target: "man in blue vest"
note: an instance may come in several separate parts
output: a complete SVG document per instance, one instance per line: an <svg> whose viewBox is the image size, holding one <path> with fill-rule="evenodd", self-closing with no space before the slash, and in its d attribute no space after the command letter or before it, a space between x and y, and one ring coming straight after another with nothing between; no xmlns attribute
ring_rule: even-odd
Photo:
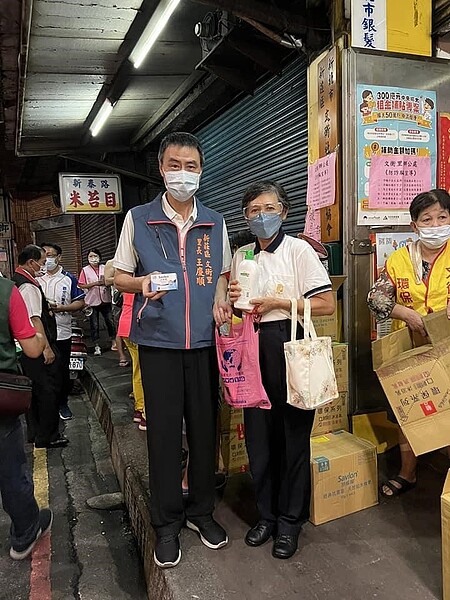
<svg viewBox="0 0 450 600"><path fill-rule="evenodd" d="M226 532L213 518L214 500L216 436L216 419L218 399L218 377L214 343L214 325L212 308L226 310L225 300L231 255L225 222L220 214L202 205L196 197L204 160L203 152L198 140L188 133L174 132L162 139L158 156L160 172L164 180L166 191L147 204L133 208L126 215L114 261L116 270L115 285L120 291L136 293L130 339L138 344L146 407L151 499L151 518L157 537L154 559L157 565L164 568L176 566L182 557L178 535L186 517L187 526L199 533L202 542L209 548L218 549L228 543ZM183 416L185 420L189 453L189 498L184 509L182 495L180 462ZM151 291L151 273L176 274L176 288L169 291Z"/></svg>

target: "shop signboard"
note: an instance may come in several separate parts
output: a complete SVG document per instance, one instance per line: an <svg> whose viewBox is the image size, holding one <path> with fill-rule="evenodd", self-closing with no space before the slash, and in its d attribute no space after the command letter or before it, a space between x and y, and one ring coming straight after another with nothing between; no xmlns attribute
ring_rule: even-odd
<svg viewBox="0 0 450 600"><path fill-rule="evenodd" d="M409 54L431 56L431 26L432 4L431 0L351 0L351 46L367 49L371 51L388 51Z"/></svg>
<svg viewBox="0 0 450 600"><path fill-rule="evenodd" d="M0 222L0 239L4 240L8 239L8 240L12 238L12 223L8 222Z"/></svg>
<svg viewBox="0 0 450 600"><path fill-rule="evenodd" d="M376 226L405 225L411 223L407 206L414 195L427 187L434 187L436 183L436 93L432 91L363 84L357 84L357 151L358 173L358 225ZM377 187L377 199L369 200L371 163L374 156L377 169L381 166L383 178L376 182ZM380 185L382 187L381 194L386 194L386 200L380 200Z"/></svg>
<svg viewBox="0 0 450 600"><path fill-rule="evenodd" d="M340 136L340 120L339 116L340 94L339 68L338 61L339 54L335 45L318 64L318 104L319 154L318 158L322 159L331 154L337 153L331 160L336 161L336 180L332 182L335 190L333 203L320 210L321 230L321 242L340 241L340 182L339 178L340 168L340 155L338 151ZM317 220L317 216L312 218L312 220Z"/></svg>
<svg viewBox="0 0 450 600"><path fill-rule="evenodd" d="M117 214L122 212L122 200L120 179L119 175L104 174L100 173L94 174L89 174L59 173L59 185L61 202L61 206L64 213L77 214Z"/></svg>

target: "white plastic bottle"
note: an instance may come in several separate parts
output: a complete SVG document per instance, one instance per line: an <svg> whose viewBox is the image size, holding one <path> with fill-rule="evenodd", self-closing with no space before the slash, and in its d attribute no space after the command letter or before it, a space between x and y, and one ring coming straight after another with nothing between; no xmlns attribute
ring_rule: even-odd
<svg viewBox="0 0 450 600"><path fill-rule="evenodd" d="M238 309L246 311L251 311L255 307L248 301L259 296L259 266L254 260L254 255L253 250L246 250L244 259L240 264L238 268L237 277L241 290L241 296L234 305Z"/></svg>

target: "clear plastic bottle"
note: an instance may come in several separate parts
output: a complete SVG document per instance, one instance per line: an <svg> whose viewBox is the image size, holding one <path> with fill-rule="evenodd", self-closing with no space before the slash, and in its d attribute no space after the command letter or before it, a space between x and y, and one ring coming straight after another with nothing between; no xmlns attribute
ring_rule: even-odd
<svg viewBox="0 0 450 600"><path fill-rule="evenodd" d="M238 309L248 311L253 310L254 306L248 301L259 296L259 266L254 260L254 255L253 250L246 250L244 259L240 264L238 268L237 277L241 290L241 296L234 305Z"/></svg>

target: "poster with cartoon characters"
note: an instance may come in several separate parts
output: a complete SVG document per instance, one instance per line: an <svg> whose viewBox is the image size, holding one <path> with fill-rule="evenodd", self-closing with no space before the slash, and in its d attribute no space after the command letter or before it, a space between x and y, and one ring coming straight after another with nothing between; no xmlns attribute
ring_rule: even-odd
<svg viewBox="0 0 450 600"><path fill-rule="evenodd" d="M409 212L399 198L399 207L392 209L386 208L391 202L377 202L378 208L372 208L375 202L369 203L369 185L371 162L372 156L382 156L393 166L386 179L394 184L393 176L398 170L398 177L404 177L404 169L408 167L409 187L413 190L415 175L410 175L422 164L428 164L431 171L431 188L436 186L436 162L437 158L436 143L436 92L365 84L357 84L357 137L358 187L358 225L376 226L395 225L406 225L410 223ZM417 187L419 179L423 181L428 179L417 171ZM422 157L428 157L429 161L421 161ZM415 166L407 166L415 162Z"/></svg>

